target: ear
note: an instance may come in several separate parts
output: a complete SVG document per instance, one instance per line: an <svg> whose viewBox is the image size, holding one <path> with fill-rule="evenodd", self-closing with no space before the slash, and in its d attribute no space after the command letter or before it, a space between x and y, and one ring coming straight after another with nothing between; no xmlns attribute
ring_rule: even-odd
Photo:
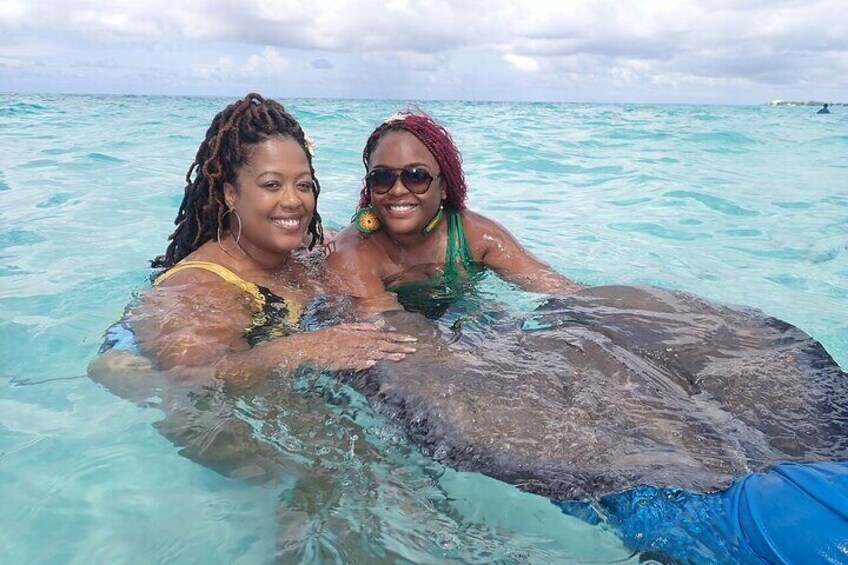
<svg viewBox="0 0 848 565"><path fill-rule="evenodd" d="M228 209L234 209L237 196L237 191L232 183L226 182L225 181L223 190L224 194L224 199Z"/></svg>

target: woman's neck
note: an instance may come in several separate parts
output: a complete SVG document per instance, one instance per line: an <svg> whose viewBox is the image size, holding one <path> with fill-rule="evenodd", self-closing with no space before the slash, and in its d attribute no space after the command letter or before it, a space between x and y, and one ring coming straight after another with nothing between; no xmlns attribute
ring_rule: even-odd
<svg viewBox="0 0 848 565"><path fill-rule="evenodd" d="M398 262L412 266L419 263L439 263L444 261L444 255L441 245L446 236L445 221L429 234L423 234L418 232L403 234L393 234L387 231L381 232L384 237L383 244L390 255L396 257Z"/></svg>
<svg viewBox="0 0 848 565"><path fill-rule="evenodd" d="M281 252L269 252L243 241L235 245L232 235L228 234L224 239L221 248L227 256L239 269L247 272L262 273L270 275L285 269L294 261L291 251Z"/></svg>

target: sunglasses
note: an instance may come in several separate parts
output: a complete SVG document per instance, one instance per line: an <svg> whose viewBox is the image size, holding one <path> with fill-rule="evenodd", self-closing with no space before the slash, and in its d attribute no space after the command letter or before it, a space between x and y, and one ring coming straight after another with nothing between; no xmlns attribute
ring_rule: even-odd
<svg viewBox="0 0 848 565"><path fill-rule="evenodd" d="M433 175L425 169L414 166L399 169L379 168L375 168L366 175L365 180L367 188L376 194L384 194L391 190L398 178L406 189L415 194L423 194L428 190L433 180L439 178L441 173Z"/></svg>

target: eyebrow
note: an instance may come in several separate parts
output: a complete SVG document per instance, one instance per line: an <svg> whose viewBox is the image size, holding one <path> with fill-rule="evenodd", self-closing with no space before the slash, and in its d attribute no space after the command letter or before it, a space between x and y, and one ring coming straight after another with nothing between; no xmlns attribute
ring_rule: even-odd
<svg viewBox="0 0 848 565"><path fill-rule="evenodd" d="M257 173L256 178L259 178L265 175L287 176L279 171L275 170L265 170ZM313 177L313 174L307 169L305 169L295 174L293 178L298 178L306 176Z"/></svg>
<svg viewBox="0 0 848 565"><path fill-rule="evenodd" d="M434 168L432 165L426 163L420 162L413 162L405 164L401 167L392 167L383 164L377 163L371 166L372 169L377 167L391 169L396 169L412 167L424 167L429 169Z"/></svg>

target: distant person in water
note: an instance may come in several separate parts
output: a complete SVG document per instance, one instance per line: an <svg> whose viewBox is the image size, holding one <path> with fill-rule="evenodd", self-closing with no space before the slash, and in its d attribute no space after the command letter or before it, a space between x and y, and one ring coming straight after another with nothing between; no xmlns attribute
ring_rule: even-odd
<svg viewBox="0 0 848 565"><path fill-rule="evenodd" d="M452 287L477 267L487 267L526 290L543 293L566 294L583 288L528 253L507 229L490 219L466 208L466 185L461 165L461 156L449 132L423 112L404 111L391 116L376 128L369 137L363 151L363 161L366 171L357 212L352 221L331 243L328 264L339 276L345 292L356 298L362 315L403 308L394 294L406 285L431 284Z"/></svg>
<svg viewBox="0 0 848 565"><path fill-rule="evenodd" d="M816 114L829 114L830 112L828 108L828 103L824 103L822 108L816 112L818 113Z"/></svg>

